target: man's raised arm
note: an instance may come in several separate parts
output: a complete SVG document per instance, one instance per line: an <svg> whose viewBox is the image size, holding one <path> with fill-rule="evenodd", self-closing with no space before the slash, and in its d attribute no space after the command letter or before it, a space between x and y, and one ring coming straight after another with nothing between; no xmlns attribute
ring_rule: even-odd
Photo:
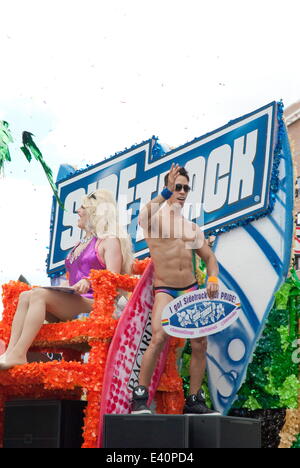
<svg viewBox="0 0 300 468"><path fill-rule="evenodd" d="M158 211L163 203L172 196L175 189L175 180L179 173L180 166L177 163L175 166L174 162L171 167L170 171L168 175L168 185L162 191L158 196L148 202L141 211L139 215L139 223L144 230L150 227L152 219Z"/></svg>

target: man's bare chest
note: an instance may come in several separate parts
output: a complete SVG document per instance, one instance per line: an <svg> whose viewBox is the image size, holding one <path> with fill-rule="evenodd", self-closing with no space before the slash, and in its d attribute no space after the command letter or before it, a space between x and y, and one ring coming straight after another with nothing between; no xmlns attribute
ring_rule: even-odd
<svg viewBox="0 0 300 468"><path fill-rule="evenodd" d="M154 220L151 226L151 230L148 233L148 237L154 238L167 239L179 239L184 242L191 242L195 240L196 236L196 226L181 216L167 216L162 213Z"/></svg>

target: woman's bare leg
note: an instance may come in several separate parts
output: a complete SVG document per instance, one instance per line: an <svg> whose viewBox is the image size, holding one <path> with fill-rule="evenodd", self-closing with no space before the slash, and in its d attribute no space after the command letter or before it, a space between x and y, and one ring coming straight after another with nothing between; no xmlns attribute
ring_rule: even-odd
<svg viewBox="0 0 300 468"><path fill-rule="evenodd" d="M87 313L91 311L93 301L74 294L74 295L51 291L41 288L37 288L31 291L29 307L24 321L21 333L18 340L11 351L6 355L5 362L1 360L0 365L0 369L7 369L19 364L23 364L27 362L27 352L34 340L44 322L47 312L63 321L71 320L81 313Z"/></svg>
<svg viewBox="0 0 300 468"><path fill-rule="evenodd" d="M20 294L17 308L14 317L11 330L11 334L9 343L7 348L4 354L0 358L0 362L5 360L7 356L13 349L20 337L23 327L26 315L29 307L31 291L25 291Z"/></svg>

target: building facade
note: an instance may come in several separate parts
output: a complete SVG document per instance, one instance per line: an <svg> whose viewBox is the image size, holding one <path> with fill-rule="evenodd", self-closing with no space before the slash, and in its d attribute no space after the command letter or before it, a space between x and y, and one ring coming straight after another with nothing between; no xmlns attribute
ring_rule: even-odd
<svg viewBox="0 0 300 468"><path fill-rule="evenodd" d="M291 148L293 154L294 160L295 189L295 202L294 211L296 227L295 234L294 250L295 258L295 266L297 270L300 270L300 101L299 101L286 108L285 113L285 121L287 126Z"/></svg>

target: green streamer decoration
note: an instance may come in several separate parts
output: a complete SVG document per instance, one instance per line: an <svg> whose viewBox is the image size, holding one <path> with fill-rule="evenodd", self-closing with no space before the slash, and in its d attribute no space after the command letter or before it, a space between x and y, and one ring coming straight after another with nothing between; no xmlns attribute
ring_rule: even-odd
<svg viewBox="0 0 300 468"><path fill-rule="evenodd" d="M245 403L245 408L250 409L253 411L260 409L261 409L261 406L259 402L258 402L254 396L250 395L248 399Z"/></svg>
<svg viewBox="0 0 300 468"><path fill-rule="evenodd" d="M64 209L64 207L58 195L58 191L56 185L53 180L53 174L51 169L46 163L41 152L35 143L32 138L33 134L24 130L22 137L23 146L20 148L29 163L30 163L33 157L41 164L57 201L61 208ZM4 170L4 166L5 162L11 162L11 157L8 145L14 141L10 132L8 121L0 121L0 175Z"/></svg>
<svg viewBox="0 0 300 468"><path fill-rule="evenodd" d="M275 300L276 308L279 309L287 309L287 303L288 305L290 291L292 288L292 282L287 280L275 295Z"/></svg>
<svg viewBox="0 0 300 468"><path fill-rule="evenodd" d="M275 295L275 304L269 315L265 328L256 348L252 361L248 368L246 380L238 393L238 397L232 408L246 408L253 411L259 409L274 409L285 408L294 409L298 407L298 393L300 389L298 374L298 365L294 363L292 357L294 350L293 344L298 335L298 324L300 305L300 282L296 274L295 270L291 270L290 276Z"/></svg>
<svg viewBox="0 0 300 468"><path fill-rule="evenodd" d="M58 191L56 185L53 180L53 174L51 169L46 163L41 152L35 143L32 138L33 134L24 130L22 137L23 146L20 148L29 163L30 163L33 157L41 164L52 189L52 190L57 201L61 208L64 209L64 207L58 195Z"/></svg>
<svg viewBox="0 0 300 468"><path fill-rule="evenodd" d="M292 447L290 447L294 449L297 448L299 449L300 447L300 434L299 432L297 439L294 443Z"/></svg>
<svg viewBox="0 0 300 468"><path fill-rule="evenodd" d="M10 162L11 158L9 149L8 145L13 142L13 139L11 135L8 122L4 121L0 121L0 174L5 171L4 170L4 166L5 162Z"/></svg>

